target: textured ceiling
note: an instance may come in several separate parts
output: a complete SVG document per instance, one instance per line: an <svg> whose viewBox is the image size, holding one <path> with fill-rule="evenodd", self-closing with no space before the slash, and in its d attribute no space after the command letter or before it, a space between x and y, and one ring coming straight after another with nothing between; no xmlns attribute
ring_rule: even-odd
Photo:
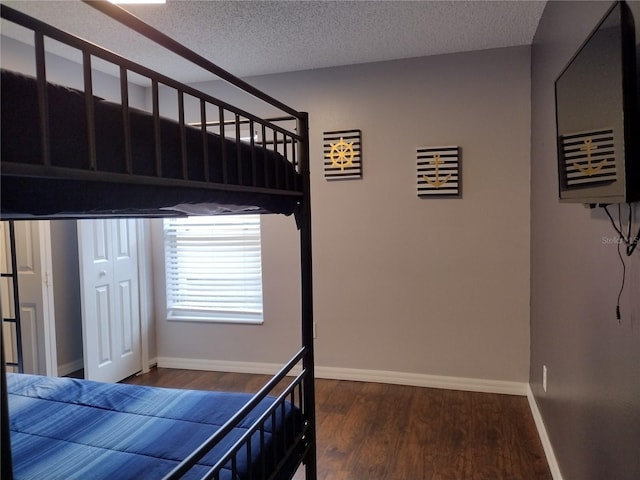
<svg viewBox="0 0 640 480"><path fill-rule="evenodd" d="M241 77L273 73L518 45L530 44L546 1L296 1L183 1L169 0L166 5L125 6L128 11L222 67ZM77 1L9 1L4 3L133 59L158 68L163 72L185 81L197 81L208 77L174 60L164 52L151 47L147 41L125 31L116 23L93 9ZM29 39L3 22L1 33L25 41Z"/></svg>

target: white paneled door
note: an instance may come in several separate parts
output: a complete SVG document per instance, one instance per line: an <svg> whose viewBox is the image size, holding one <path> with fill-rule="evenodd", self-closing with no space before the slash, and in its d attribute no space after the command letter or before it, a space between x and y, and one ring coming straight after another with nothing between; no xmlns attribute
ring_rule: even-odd
<svg viewBox="0 0 640 480"><path fill-rule="evenodd" d="M99 381L116 382L141 371L141 344L140 335L141 327L140 316L136 219L97 219L97 220L78 220L78 233L80 264L85 378Z"/></svg>
<svg viewBox="0 0 640 480"><path fill-rule="evenodd" d="M20 302L20 316L21 320L24 372L45 375L57 375L57 361L55 345L53 296L50 235L49 221L15 221L16 247L16 257Z"/></svg>

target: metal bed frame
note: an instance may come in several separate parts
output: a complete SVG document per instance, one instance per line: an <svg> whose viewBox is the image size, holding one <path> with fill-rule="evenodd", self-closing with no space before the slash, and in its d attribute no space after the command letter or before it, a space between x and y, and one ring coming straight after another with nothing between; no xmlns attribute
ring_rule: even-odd
<svg viewBox="0 0 640 480"><path fill-rule="evenodd" d="M120 184L183 187L188 189L232 191L294 197L298 203L295 214L300 234L301 296L302 315L301 330L302 347L262 389L218 431L164 478L178 479L211 449L288 375L288 384L275 403L220 460L205 478L217 478L224 465L235 468L237 451L249 444L253 434L264 436L264 428L278 408L284 408L284 402L289 401L300 409L302 420L292 446L277 460L279 470L292 456L298 464L305 463L306 480L316 480L316 442L313 331L311 228L308 121L307 113L297 111L241 80L143 22L125 10L107 2L82 1L172 52L282 112L284 116L272 120L264 119L190 87L8 7L0 4L2 18L25 27L34 33L42 154L39 164L25 164L2 161L2 180L8 182L14 177L59 178ZM225 175L222 184L188 179L185 129L190 127L185 121L184 95L196 97L200 103L200 126L203 138L202 147L206 158L207 125L213 123L206 115L207 105L218 109L217 122L221 137L225 137L225 126L231 124L235 129L235 141L240 143L240 124L248 123L252 132L254 128L261 130L262 140L257 144L250 138L252 160L262 148L278 151L279 145L283 146L281 154L292 163L298 173L293 185L284 184L277 175L275 185L257 185L255 170L252 175L252 185L229 184ZM83 70L89 156L86 169L81 170L55 166L51 161L44 40L47 36L81 51ZM126 173L100 172L96 160L96 147L91 57L96 57L116 65L120 71L121 102L124 129ZM129 72L145 77L151 81L156 160L155 176L141 176L132 174L135 158L132 158L129 117L128 76ZM183 179L163 178L160 147L159 85L167 86L177 91ZM12 469L4 344L0 337L2 348L2 405L1 416L2 478L13 479ZM277 122L284 119L296 121L295 132L280 126ZM223 145L221 153L223 163L236 160L240 169L240 159L230 159ZM289 159L287 145L295 145ZM301 372L292 378L292 371L297 368ZM3 214L2 220L11 220L12 216ZM205 165L206 180L210 179Z"/></svg>

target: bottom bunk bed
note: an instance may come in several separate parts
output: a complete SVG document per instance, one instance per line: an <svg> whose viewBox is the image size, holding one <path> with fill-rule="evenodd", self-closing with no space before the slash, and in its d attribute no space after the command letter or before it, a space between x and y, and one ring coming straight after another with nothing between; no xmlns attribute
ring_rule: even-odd
<svg viewBox="0 0 640 480"><path fill-rule="evenodd" d="M252 394L163 388L124 384L112 384L69 378L46 377L35 375L7 373L7 382L14 479L62 480L84 479L134 479L138 480L168 478L198 446L219 434L219 441L179 477L184 479L209 478L231 480L256 479L291 479L304 454L300 440L304 427L300 409L301 395L297 382L278 397L269 396L256 400ZM235 421L238 411L248 405L252 406L246 415Z"/></svg>
<svg viewBox="0 0 640 480"><path fill-rule="evenodd" d="M83 2L183 60L212 74L212 81L221 80L239 89L245 103L275 114L273 121L214 97L2 4L0 10L3 20L33 33L35 77L26 83L31 93L31 108L24 109L24 83L5 74L2 81L2 210L0 220L112 217L173 216L194 209L211 214L248 212L294 214L300 233L301 299L301 350L255 395L191 392L40 377L15 376L6 372L3 332L0 328L1 452L0 477L4 480L33 478L39 480L127 480L194 478L237 480L279 480L292 478L299 464L304 463L307 480L316 479L311 229L308 117L227 72L122 9L107 2ZM46 47L50 41L59 42L81 56L82 89L55 100L60 91L48 83ZM119 104L107 106L95 96L94 61L110 64L121 94ZM132 78L141 78L152 103L147 116L130 107L129 92ZM174 96L176 120L161 116L160 98ZM206 126L216 118L219 138L212 137ZM69 133L58 130L61 124L79 122ZM248 146L243 143L240 126L248 124ZM296 124L294 129L273 123L284 118ZM191 114L202 127L190 127L185 118ZM81 106L69 115L69 102ZM287 376L285 391L278 392ZM25 119L27 109L35 115ZM17 293L13 303L19 311Z"/></svg>

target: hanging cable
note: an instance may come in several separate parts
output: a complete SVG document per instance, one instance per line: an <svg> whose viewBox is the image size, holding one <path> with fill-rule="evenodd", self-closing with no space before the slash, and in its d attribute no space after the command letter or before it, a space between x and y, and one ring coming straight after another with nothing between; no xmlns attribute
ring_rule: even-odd
<svg viewBox="0 0 640 480"><path fill-rule="evenodd" d="M634 237L631 237L633 216L633 204L629 204L629 242L627 245L626 250L627 256L631 256L640 240L640 228Z"/></svg>
<svg viewBox="0 0 640 480"><path fill-rule="evenodd" d="M623 258L620 247L621 243L618 241L617 246L618 255L622 264L623 270L621 286L618 294L616 308L616 317L619 323L621 322L620 300L624 289L625 284L626 272L626 265Z"/></svg>
<svg viewBox="0 0 640 480"><path fill-rule="evenodd" d="M608 209L608 205L604 205L603 208L605 211L610 220L612 225L622 240L626 243L624 235L621 230L616 224L615 221L610 213ZM618 208L620 209L620 204L618 204Z"/></svg>
<svg viewBox="0 0 640 480"><path fill-rule="evenodd" d="M617 241L617 247L618 255L622 264L623 270L621 286L620 290L618 294L617 302L616 307L616 317L619 323L621 322L620 299L624 289L626 276L626 265L623 258L620 247L621 245L621 241ZM623 228L622 222L621 207L620 203L618 203L618 213L619 231L622 232ZM622 241L624 241L626 247L628 244L628 237L624 237L622 234ZM628 229L630 233L630 222Z"/></svg>
<svg viewBox="0 0 640 480"><path fill-rule="evenodd" d="M623 242L625 245L625 252L627 256L631 256L635 250L638 243L640 243L640 228L636 235L632 237L633 225L633 204L629 203L628 206L629 210L627 230L627 234L623 233L624 228L623 227L621 218L622 216L620 203L618 206L618 219L619 227L616 223L613 217L609 211L607 205L604 205L603 208L610 220L613 227L619 236L618 242Z"/></svg>
<svg viewBox="0 0 640 480"><path fill-rule="evenodd" d="M627 256L631 256L635 249L640 239L640 230L636 236L632 238L633 220L633 205L629 202L628 207L629 214L628 216L627 235L623 233L624 228L622 224L622 216L621 205L618 203L618 226L609 211L607 205L602 206L610 220L613 227L620 237L617 240L617 250L623 269L621 286L618 294L616 308L616 317L619 323L621 322L620 300L624 289L626 276L626 265L621 250L621 244L625 243L625 252Z"/></svg>

